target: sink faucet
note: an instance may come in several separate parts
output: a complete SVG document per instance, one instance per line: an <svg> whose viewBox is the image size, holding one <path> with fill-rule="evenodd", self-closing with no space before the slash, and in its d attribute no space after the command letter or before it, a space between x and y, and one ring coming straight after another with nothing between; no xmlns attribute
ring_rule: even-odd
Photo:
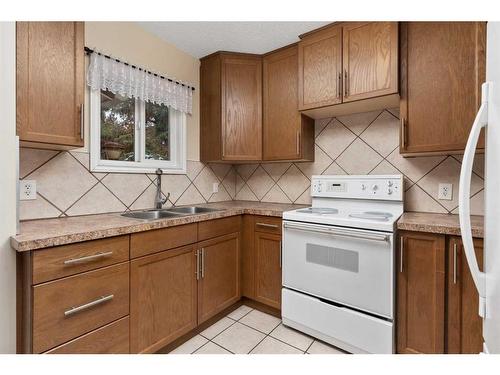
<svg viewBox="0 0 500 375"><path fill-rule="evenodd" d="M162 206L166 203L170 196L169 192L166 197L162 199L161 184L161 176L163 172L159 167L156 171L157 180L156 189L157 187L154 203L154 208L157 209L162 209Z"/></svg>

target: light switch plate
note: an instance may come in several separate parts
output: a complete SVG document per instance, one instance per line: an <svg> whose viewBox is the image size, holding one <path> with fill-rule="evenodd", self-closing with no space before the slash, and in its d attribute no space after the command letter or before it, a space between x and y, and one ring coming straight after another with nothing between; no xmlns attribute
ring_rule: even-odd
<svg viewBox="0 0 500 375"><path fill-rule="evenodd" d="M37 198L36 181L34 180L23 180L21 181L20 182L20 200L34 200Z"/></svg>
<svg viewBox="0 0 500 375"><path fill-rule="evenodd" d="M453 196L453 184L449 183L439 183L438 188L438 199L441 200L452 200Z"/></svg>
<svg viewBox="0 0 500 375"><path fill-rule="evenodd" d="M219 191L219 183L213 183L213 186L212 193L218 193Z"/></svg>

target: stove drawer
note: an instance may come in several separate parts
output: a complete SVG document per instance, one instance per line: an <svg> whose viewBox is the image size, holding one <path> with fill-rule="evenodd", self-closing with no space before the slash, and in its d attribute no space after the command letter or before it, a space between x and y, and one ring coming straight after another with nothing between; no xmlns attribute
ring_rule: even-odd
<svg viewBox="0 0 500 375"><path fill-rule="evenodd" d="M332 305L315 298L287 289L282 289L282 316L283 324L308 334L352 353L363 353L392 354L394 350L394 327L393 323L345 308Z"/></svg>
<svg viewBox="0 0 500 375"><path fill-rule="evenodd" d="M393 277L393 234L335 227L324 225L302 223L285 221L283 239L283 285L289 288L391 319L393 315L394 282Z"/></svg>

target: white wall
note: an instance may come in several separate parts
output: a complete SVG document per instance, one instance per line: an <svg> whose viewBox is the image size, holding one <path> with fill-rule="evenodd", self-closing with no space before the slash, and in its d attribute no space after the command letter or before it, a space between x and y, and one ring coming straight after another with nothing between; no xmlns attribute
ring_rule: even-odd
<svg viewBox="0 0 500 375"><path fill-rule="evenodd" d="M15 251L10 247L9 240L10 236L15 234L16 228L16 162L17 156L15 130L15 22L0 22L0 112L1 116L0 133L0 217L0 353L15 353L16 341L16 317L15 278L16 272Z"/></svg>

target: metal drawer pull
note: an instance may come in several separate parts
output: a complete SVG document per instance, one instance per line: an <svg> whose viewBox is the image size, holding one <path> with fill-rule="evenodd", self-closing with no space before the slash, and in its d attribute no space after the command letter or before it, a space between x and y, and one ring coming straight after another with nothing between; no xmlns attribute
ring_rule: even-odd
<svg viewBox="0 0 500 375"><path fill-rule="evenodd" d="M258 226L269 228L278 229L278 225L274 224L260 223L256 223L257 227Z"/></svg>
<svg viewBox="0 0 500 375"><path fill-rule="evenodd" d="M342 92L341 88L342 86L342 74L340 71L338 74L337 91L337 97L340 98L341 98Z"/></svg>
<svg viewBox="0 0 500 375"><path fill-rule="evenodd" d="M64 265L69 265L87 262L95 260L104 257L112 255L114 253L111 251L107 252L104 252L88 256L66 260L64 261Z"/></svg>
<svg viewBox="0 0 500 375"><path fill-rule="evenodd" d="M403 266L404 248L404 239L402 235L400 238L400 273L404 272L403 271Z"/></svg>
<svg viewBox="0 0 500 375"><path fill-rule="evenodd" d="M98 299L93 301L76 307L72 307L72 308L64 312L64 316L69 316L85 310L90 308L101 304L111 300L115 297L114 296L113 294L107 296L103 296Z"/></svg>
<svg viewBox="0 0 500 375"><path fill-rule="evenodd" d="M367 233L363 232L357 232L331 228L315 226L305 226L296 224L286 223L284 225L285 228L304 231L308 232L312 232L345 237L360 239L369 240L380 241L384 242L389 240L388 235Z"/></svg>
<svg viewBox="0 0 500 375"><path fill-rule="evenodd" d="M456 284L457 282L457 245L458 244L454 243L453 248L453 253L454 251L453 258L453 283Z"/></svg>
<svg viewBox="0 0 500 375"><path fill-rule="evenodd" d="M204 272L205 264L205 250L203 247L201 250L201 277L203 280L205 272L205 270Z"/></svg>

